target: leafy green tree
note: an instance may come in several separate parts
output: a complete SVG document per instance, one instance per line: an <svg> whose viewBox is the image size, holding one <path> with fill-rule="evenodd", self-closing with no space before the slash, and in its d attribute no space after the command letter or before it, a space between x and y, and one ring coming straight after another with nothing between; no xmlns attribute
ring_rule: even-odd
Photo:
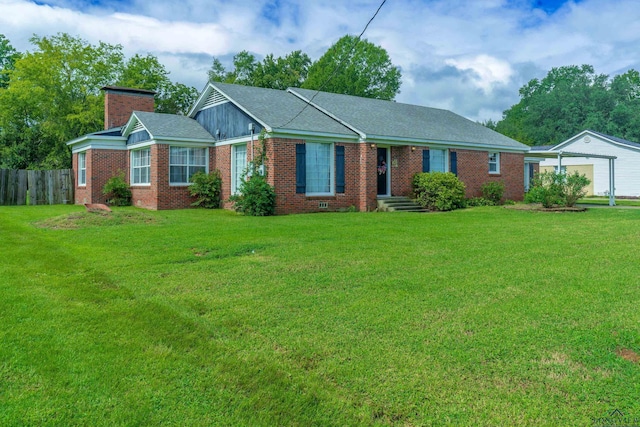
<svg viewBox="0 0 640 427"><path fill-rule="evenodd" d="M209 81L239 84L244 85L277 89L285 89L289 87L299 87L306 78L311 61L308 55L299 50L282 57L274 58L273 54L268 55L259 63L251 53L243 51L234 56L233 65L234 69L228 72L218 58L214 58L212 66L208 73Z"/></svg>
<svg viewBox="0 0 640 427"><path fill-rule="evenodd" d="M614 77L611 84L611 92L614 99L615 105L610 115L610 119L608 124L607 133L627 139L640 142L640 73L633 68L625 73Z"/></svg>
<svg viewBox="0 0 640 427"><path fill-rule="evenodd" d="M185 112L196 96L195 89L171 82L165 69L154 56L136 56L126 61L120 45L112 45L101 42L94 46L79 38L62 33L49 37L34 36L31 40L34 50L18 57L6 74L8 78L5 89L0 90L0 167L21 168L65 168L71 166L71 156L66 141L103 128L104 106L102 87L113 84L157 91L158 110L165 112Z"/></svg>
<svg viewBox="0 0 640 427"><path fill-rule="evenodd" d="M521 101L504 112L503 119L496 124L497 131L527 144L536 145L557 144L585 129L606 132L610 114L615 104L614 100L609 91L608 75L596 74L591 65L555 67L541 80L533 79L519 90Z"/></svg>
<svg viewBox="0 0 640 427"><path fill-rule="evenodd" d="M235 55L233 61L234 69L231 71L227 71L219 60L218 58L214 58L212 66L208 73L209 81L214 81L244 85L253 86L253 74L258 64L254 56L245 50Z"/></svg>
<svg viewBox="0 0 640 427"><path fill-rule="evenodd" d="M355 36L347 35L340 39L317 61L311 65L307 78L302 85L303 88L320 90L337 93L388 100L392 100L399 92L401 81L401 72L399 68L393 65L385 49L369 42L365 39L360 39Z"/></svg>
<svg viewBox="0 0 640 427"><path fill-rule="evenodd" d="M15 62L21 55L10 43L8 39L2 34L0 34L0 89L4 88L8 85L9 75L8 77L9 70L13 70Z"/></svg>
<svg viewBox="0 0 640 427"><path fill-rule="evenodd" d="M267 55L262 62L257 64L255 68L251 79L254 86L270 88L283 90L289 87L300 87L307 77L308 72L311 61L308 55L299 50L297 50L283 57L274 58L272 54Z"/></svg>
<svg viewBox="0 0 640 427"><path fill-rule="evenodd" d="M94 46L64 33L49 37L33 37L30 42L37 48L32 52L28 52L15 62L14 69L9 72L9 82L7 88L0 92L0 138L3 148L3 164L10 167L23 168L61 168L70 166L70 154L65 142L75 137L101 128L103 117L100 88L114 81L122 56L121 47L102 43Z"/></svg>
<svg viewBox="0 0 640 427"><path fill-rule="evenodd" d="M151 90L156 92L155 99L155 111L164 113L186 114L191 106L197 98L198 92L195 88L186 86L180 83L173 83L169 77L169 72L163 64L161 64L156 56L149 54L143 56L136 54L125 62L123 65L121 74L116 84L119 86L141 89Z"/></svg>

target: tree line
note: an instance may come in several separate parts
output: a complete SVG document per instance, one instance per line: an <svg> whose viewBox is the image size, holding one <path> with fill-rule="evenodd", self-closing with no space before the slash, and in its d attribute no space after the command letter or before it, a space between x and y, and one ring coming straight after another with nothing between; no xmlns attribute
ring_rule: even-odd
<svg viewBox="0 0 640 427"><path fill-rule="evenodd" d="M640 73L633 69L612 78L604 74L596 74L592 65L571 65L551 69L544 78L531 80L519 90L520 101L504 111L502 119L497 122L487 121L485 125L503 134L528 145L555 145L587 129L640 143Z"/></svg>
<svg viewBox="0 0 640 427"><path fill-rule="evenodd" d="M71 167L71 156L66 142L80 136L103 129L104 95L100 88L111 85L156 91L156 112L186 114L198 95L197 89L170 80L168 69L153 55L135 55L126 59L122 46L105 43L91 44L80 38L60 33L49 37L34 36L31 40L33 51L18 53L4 35L0 34L0 168L25 169L57 169ZM586 129L640 142L640 73L632 69L614 77L596 73L591 65L571 66L552 68L544 78L531 80L519 90L520 101L505 111L501 120L484 122L486 126L528 145L550 145L559 143ZM300 49L278 58L271 53L259 61L247 50L235 55L230 70L215 56L207 76L210 81L231 83L277 89L296 87L388 100L393 100L400 90L401 69L393 64L384 49L363 39L348 35L341 38L315 62Z"/></svg>
<svg viewBox="0 0 640 427"><path fill-rule="evenodd" d="M154 54L136 55L126 59L122 46L105 43L91 44L80 38L63 33L48 37L35 36L30 39L34 51L23 53L16 51L5 36L0 33L0 168L25 169L52 169L71 167L71 155L66 143L74 138L103 129L104 95L100 88L111 85L156 91L155 110L163 113L186 114L199 93L195 88L171 81L167 70ZM295 51L283 57L275 57L271 54L259 61L247 51L239 52L233 59L233 69L227 71L217 57L208 73L209 80L277 89L297 87L391 100L399 92L401 77L400 69L392 64L386 51L366 40L351 36L344 36L314 63L303 51Z"/></svg>

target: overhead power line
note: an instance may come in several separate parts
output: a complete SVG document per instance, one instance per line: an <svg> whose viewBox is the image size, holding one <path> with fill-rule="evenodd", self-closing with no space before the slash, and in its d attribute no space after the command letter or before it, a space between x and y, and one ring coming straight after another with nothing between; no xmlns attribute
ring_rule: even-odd
<svg viewBox="0 0 640 427"><path fill-rule="evenodd" d="M354 42L347 55L344 56L334 70L326 80L322 84L319 89L317 89L315 94L307 101L304 106L295 116L285 123L278 127L285 127L301 115L305 110L313 101L315 98L333 78L342 67L344 62L351 56L351 54L361 40L362 37L372 22L377 16L381 9L383 7L387 0L383 0L372 17L369 20L360 34L356 38Z"/></svg>

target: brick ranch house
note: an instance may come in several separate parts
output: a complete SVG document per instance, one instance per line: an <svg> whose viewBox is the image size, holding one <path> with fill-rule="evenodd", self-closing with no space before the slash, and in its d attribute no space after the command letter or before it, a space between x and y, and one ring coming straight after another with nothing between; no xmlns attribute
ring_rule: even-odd
<svg viewBox="0 0 640 427"><path fill-rule="evenodd" d="M109 86L105 88L105 130L80 137L68 142L73 154L73 167L76 177L75 200L76 204L105 202L102 189L107 179L123 170L132 191L134 205L151 209L173 209L189 207L192 201L188 195L189 178L197 171L219 170L222 175L222 196L225 201L238 190L245 169L256 156L260 147L258 136L261 129L265 130L266 168L268 181L276 190L276 213L281 214L339 210L354 207L363 212L376 209L378 198L411 195L411 180L415 173L429 171L451 171L466 184L466 197L481 196L481 185L490 181L504 181L506 199L523 200L525 180L532 168L524 159L529 147L449 111L387 101L299 89L277 90L209 82L187 116L153 113L153 92Z"/></svg>

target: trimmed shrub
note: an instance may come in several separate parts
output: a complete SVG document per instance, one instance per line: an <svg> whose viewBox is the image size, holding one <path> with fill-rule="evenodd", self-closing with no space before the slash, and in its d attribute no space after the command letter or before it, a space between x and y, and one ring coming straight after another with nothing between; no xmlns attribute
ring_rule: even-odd
<svg viewBox="0 0 640 427"><path fill-rule="evenodd" d="M498 205L502 204L502 199L504 194L505 188L504 182L500 181L491 181L483 184L481 187L483 198L489 201L494 205Z"/></svg>
<svg viewBox="0 0 640 427"><path fill-rule="evenodd" d="M275 214L275 204L276 198L275 189L267 183L266 176L254 173L252 177L248 179L243 179L239 189L239 193L230 197L230 201L234 203L234 208L237 212L252 216L269 216Z"/></svg>
<svg viewBox="0 0 640 427"><path fill-rule="evenodd" d="M465 207L465 185L453 173L433 172L429 173L419 173L414 175L412 184L417 202L421 205L431 210L448 211Z"/></svg>
<svg viewBox="0 0 640 427"><path fill-rule="evenodd" d="M565 176L564 189L565 206L569 207L573 207L579 199L585 196L587 192L586 187L590 184L590 180L584 175L579 174L576 170L574 172Z"/></svg>
<svg viewBox="0 0 640 427"><path fill-rule="evenodd" d="M189 195L197 200L190 205L211 209L219 208L221 203L221 192L222 180L220 171L216 170L207 174L201 171L194 174L191 178L192 183L189 188Z"/></svg>
<svg viewBox="0 0 640 427"><path fill-rule="evenodd" d="M530 203L540 203L546 208L550 208L556 206L565 206L570 207L574 206L578 199L583 197L586 193L585 187L589 185L590 181L585 175L581 175L576 171L571 174L556 173L551 171L546 171L536 175L529 191L525 196L525 202Z"/></svg>
<svg viewBox="0 0 640 427"><path fill-rule="evenodd" d="M131 205L131 200L132 194L128 184L125 180L125 173L122 171L108 180L103 187L102 192L106 196L108 204L116 206L127 206Z"/></svg>

